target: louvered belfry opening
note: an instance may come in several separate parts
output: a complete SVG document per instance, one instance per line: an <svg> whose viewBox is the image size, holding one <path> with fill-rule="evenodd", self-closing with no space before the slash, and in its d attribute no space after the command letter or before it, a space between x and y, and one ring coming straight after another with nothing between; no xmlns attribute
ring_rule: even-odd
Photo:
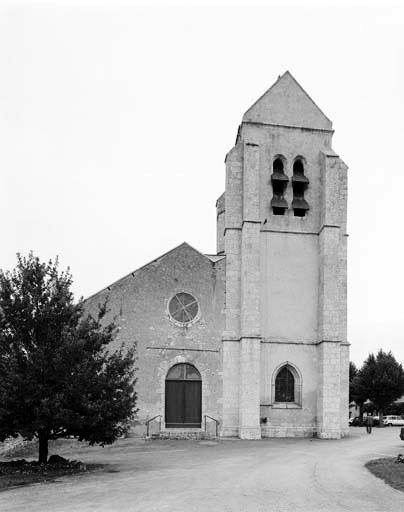
<svg viewBox="0 0 404 512"><path fill-rule="evenodd" d="M167 375L165 385L165 418L166 428L200 428L202 419L202 382L200 373L194 366L186 363L182 363L174 366L170 369Z"/></svg>
<svg viewBox="0 0 404 512"><path fill-rule="evenodd" d="M273 196L271 202L271 207L274 215L284 215L288 207L287 201L284 197L284 193L288 182L288 178L284 172L284 164L282 158L276 157L273 163L273 172L271 176L272 187L273 191Z"/></svg>
<svg viewBox="0 0 404 512"><path fill-rule="evenodd" d="M275 384L275 402L295 402L295 379L291 371L288 366L284 366L279 372L276 377Z"/></svg>
<svg viewBox="0 0 404 512"><path fill-rule="evenodd" d="M309 179L305 176L304 171L304 165L302 159L296 159L293 165L293 173L292 180L293 196L292 207L294 211L294 216L304 217L309 209L309 206L307 202L304 197L305 191L309 183Z"/></svg>

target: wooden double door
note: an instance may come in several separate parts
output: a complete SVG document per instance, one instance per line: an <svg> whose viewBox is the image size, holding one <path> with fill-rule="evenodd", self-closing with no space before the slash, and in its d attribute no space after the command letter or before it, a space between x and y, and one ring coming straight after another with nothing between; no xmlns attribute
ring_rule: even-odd
<svg viewBox="0 0 404 512"><path fill-rule="evenodd" d="M202 419L202 384L201 380L171 379L168 378L165 383L165 418L166 428L200 428Z"/></svg>

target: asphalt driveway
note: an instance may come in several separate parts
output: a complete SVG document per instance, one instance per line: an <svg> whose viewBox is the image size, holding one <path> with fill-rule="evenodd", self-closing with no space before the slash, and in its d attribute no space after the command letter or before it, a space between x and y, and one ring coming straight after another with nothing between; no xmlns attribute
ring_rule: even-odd
<svg viewBox="0 0 404 512"><path fill-rule="evenodd" d="M404 444L399 438L399 428L375 429L370 436L361 429L351 428L351 437L338 441L299 439L270 439L258 441L225 440L217 442L207 441L143 441L132 439L123 440L112 447L83 449L76 453L59 453L88 462L110 463L108 471L60 479L58 482L8 490L0 494L0 510L6 512L54 512L153 511L188 512L193 511L266 512L297 511L314 512L318 511L399 512L404 509L404 494L391 488L368 472L363 466L366 460L404 453Z"/></svg>

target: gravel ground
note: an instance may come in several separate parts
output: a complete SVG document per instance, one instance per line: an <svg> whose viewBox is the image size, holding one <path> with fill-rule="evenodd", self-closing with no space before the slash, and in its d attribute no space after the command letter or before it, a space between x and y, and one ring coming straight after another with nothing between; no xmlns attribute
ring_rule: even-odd
<svg viewBox="0 0 404 512"><path fill-rule="evenodd" d="M60 455L88 463L109 464L107 471L61 478L55 483L38 485L5 491L0 494L0 510L10 512L28 511L33 512L101 512L105 511L174 512L207 511L252 512L315 511L396 512L404 509L404 494L390 487L370 473L364 465L368 460L384 457L393 457L404 450L404 444L398 437L399 429L374 429L373 434L368 436L362 429L353 428L351 437L338 441L299 439L268 439L257 441L223 440L218 442L206 441L144 441L133 439L122 440L112 447L100 448L82 447L75 452L66 447L66 453L59 451Z"/></svg>

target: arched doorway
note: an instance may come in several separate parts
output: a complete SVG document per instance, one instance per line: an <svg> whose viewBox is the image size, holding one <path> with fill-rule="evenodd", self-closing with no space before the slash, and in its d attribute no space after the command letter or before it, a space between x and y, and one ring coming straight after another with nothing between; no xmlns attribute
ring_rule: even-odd
<svg viewBox="0 0 404 512"><path fill-rule="evenodd" d="M195 367L189 364L182 363L174 366L170 369L167 375L165 385L165 418L166 428L200 428L202 416L202 386L201 375Z"/></svg>

